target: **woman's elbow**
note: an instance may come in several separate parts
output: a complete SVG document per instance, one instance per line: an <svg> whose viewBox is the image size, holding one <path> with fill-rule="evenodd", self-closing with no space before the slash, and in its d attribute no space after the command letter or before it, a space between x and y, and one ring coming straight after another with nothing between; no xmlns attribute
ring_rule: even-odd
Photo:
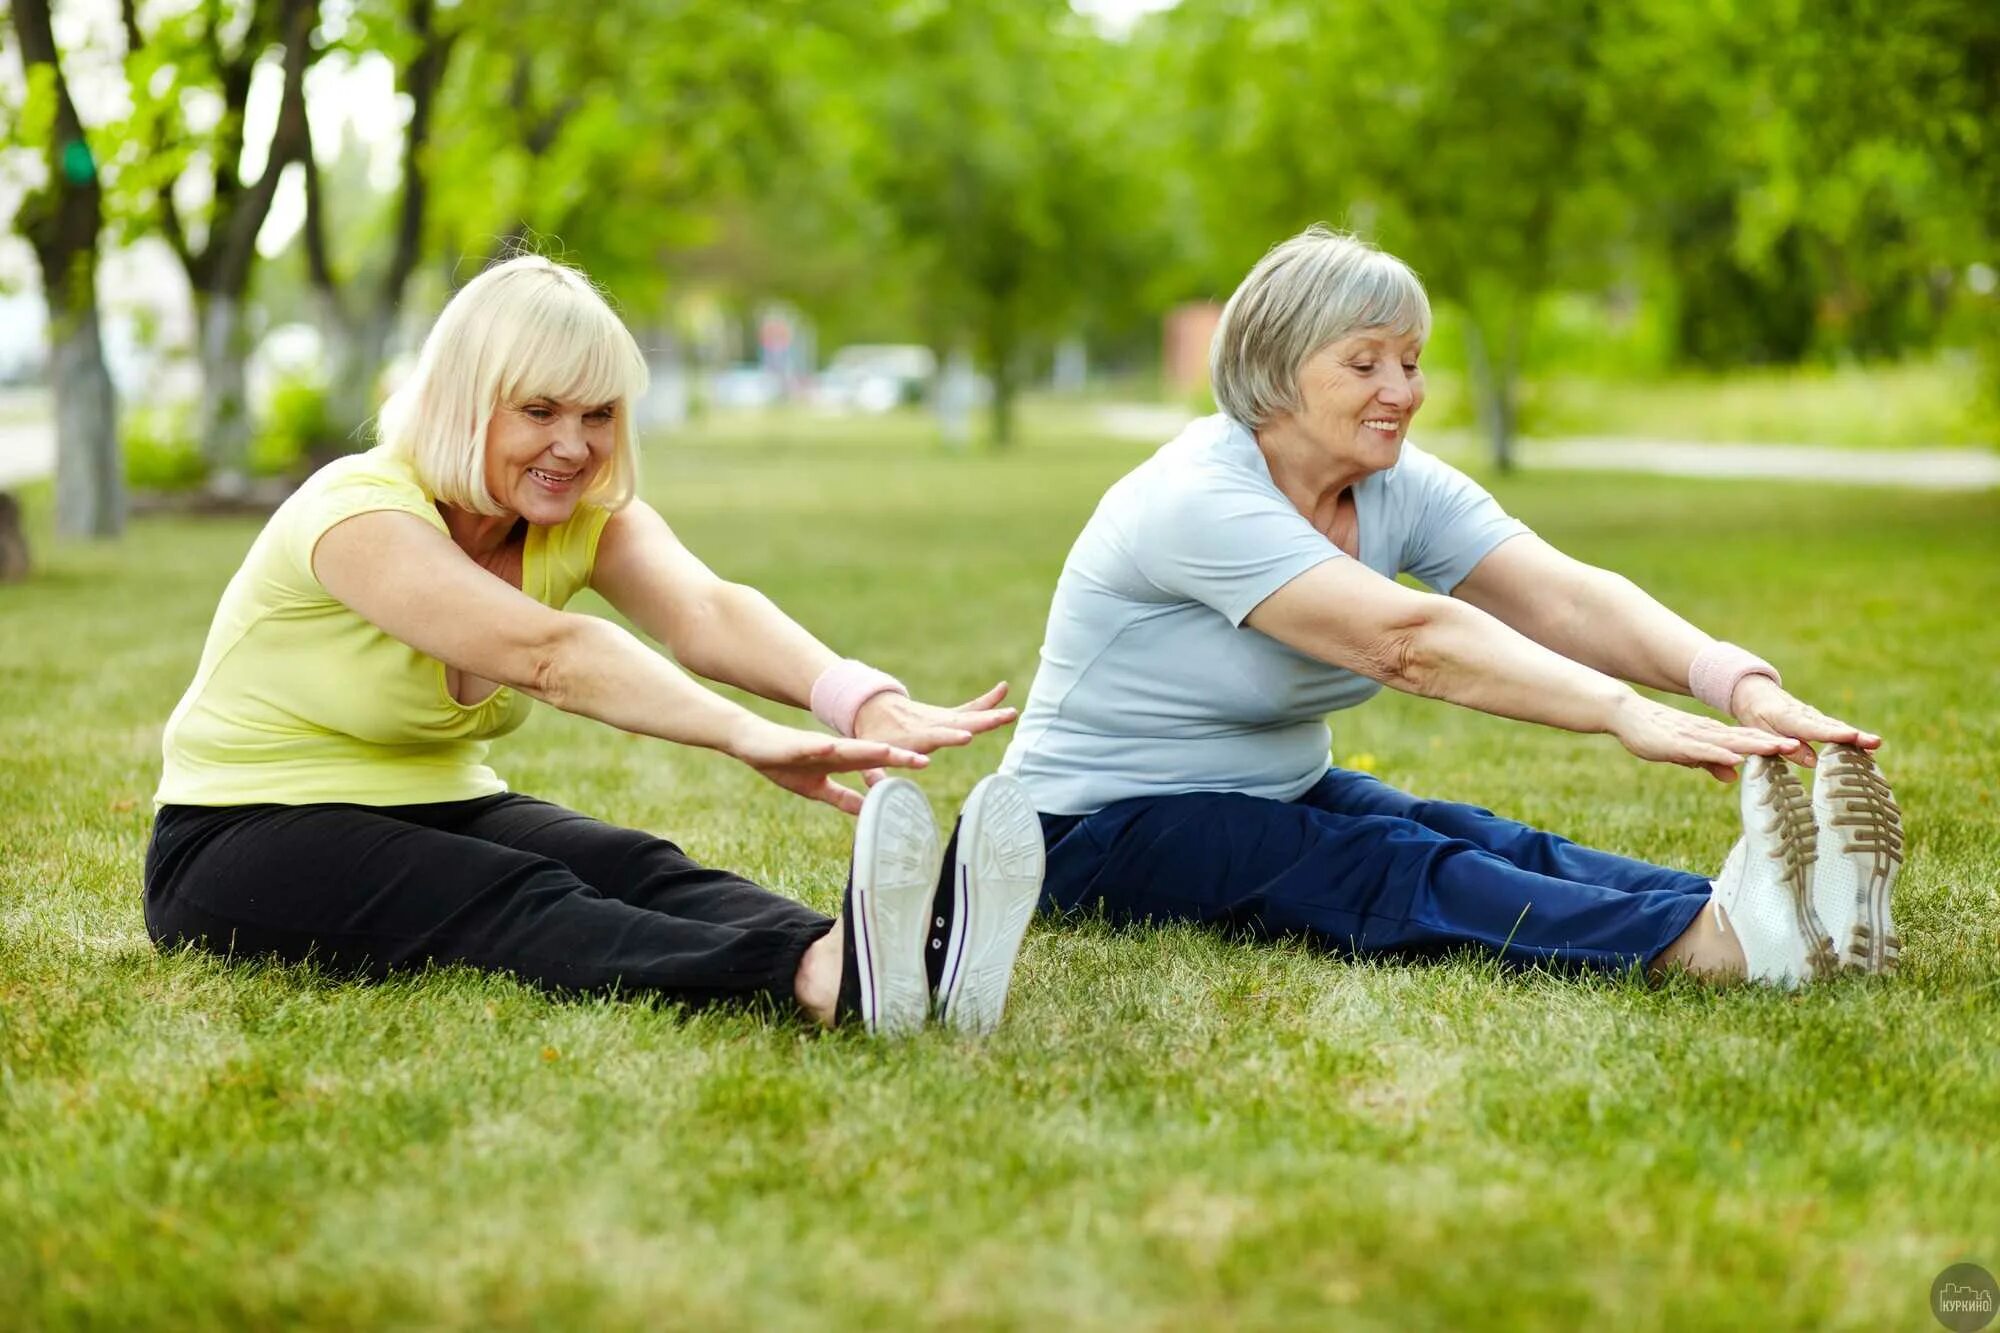
<svg viewBox="0 0 2000 1333"><path fill-rule="evenodd" d="M524 639L518 653L517 681L509 682L536 699L565 711L574 711L574 705L585 696L592 663L601 659L603 648L600 631L611 627L594 617L563 612L542 619Z"/></svg>
<svg viewBox="0 0 2000 1333"><path fill-rule="evenodd" d="M1375 650L1376 680L1402 692L1433 698L1443 697L1454 656L1450 648L1451 625L1463 608L1445 598L1429 598L1420 612L1387 628L1378 639Z"/></svg>

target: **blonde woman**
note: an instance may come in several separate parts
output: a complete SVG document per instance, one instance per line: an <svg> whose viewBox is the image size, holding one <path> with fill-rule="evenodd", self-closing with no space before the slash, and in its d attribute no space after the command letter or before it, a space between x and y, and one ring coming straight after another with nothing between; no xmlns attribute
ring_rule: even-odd
<svg viewBox="0 0 2000 1333"><path fill-rule="evenodd" d="M322 963L372 976L438 961L502 970L549 987L658 993L693 1004L769 996L827 1026L850 1017L875 1032L907 1033L933 1013L960 1029L984 1031L998 1021L1022 931L1039 889L1043 852L1033 811L1010 779L988 778L968 801L949 876L941 876L939 839L923 794L883 769L923 767L926 753L1011 723L1004 683L956 709L917 703L892 677L834 653L753 589L716 577L635 492L631 407L645 390L645 362L629 333L582 274L538 257L520 257L483 272L452 299L427 339L412 377L383 408L379 446L321 470L274 514L223 595L192 684L169 720L146 875L146 924L157 943ZM535 700L638 734L721 751L786 789L860 817L840 919L693 861L676 844L513 793L486 763L489 742L521 726ZM838 736L776 725L709 691L688 672L811 711ZM683 670L613 622L562 609L589 586L667 649ZM860 771L874 782L866 798L832 775Z"/></svg>

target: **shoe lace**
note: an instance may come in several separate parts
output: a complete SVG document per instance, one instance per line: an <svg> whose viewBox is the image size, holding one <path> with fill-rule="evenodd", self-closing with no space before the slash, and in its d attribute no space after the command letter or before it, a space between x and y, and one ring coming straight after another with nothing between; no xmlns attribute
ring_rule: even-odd
<svg viewBox="0 0 2000 1333"><path fill-rule="evenodd" d="M1900 860L1904 847L1899 812L1890 787L1866 752L1842 748L1830 754L1828 767L1820 781L1833 781L1835 794L1833 826L1849 830L1845 850L1849 852L1891 855Z"/></svg>
<svg viewBox="0 0 2000 1333"><path fill-rule="evenodd" d="M1817 860L1816 825L1809 796L1797 777L1779 760L1772 766L1776 769L1763 794L1762 801L1772 811L1765 831L1777 835L1779 853L1789 874L1802 876Z"/></svg>

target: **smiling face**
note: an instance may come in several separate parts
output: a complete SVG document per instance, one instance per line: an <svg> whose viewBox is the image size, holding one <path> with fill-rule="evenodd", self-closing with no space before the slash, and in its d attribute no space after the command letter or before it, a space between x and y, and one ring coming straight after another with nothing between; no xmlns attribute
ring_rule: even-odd
<svg viewBox="0 0 2000 1333"><path fill-rule="evenodd" d="M483 477L490 497L501 508L539 526L553 526L568 520L598 472L608 466L616 448L616 404L585 404L540 397L518 402L502 401L495 409L487 427Z"/></svg>
<svg viewBox="0 0 2000 1333"><path fill-rule="evenodd" d="M1294 423L1330 461L1375 472L1395 465L1411 419L1422 405L1425 390L1419 359L1424 344L1421 335L1376 328L1363 330L1325 345L1306 359L1299 369L1299 409L1291 415Z"/></svg>

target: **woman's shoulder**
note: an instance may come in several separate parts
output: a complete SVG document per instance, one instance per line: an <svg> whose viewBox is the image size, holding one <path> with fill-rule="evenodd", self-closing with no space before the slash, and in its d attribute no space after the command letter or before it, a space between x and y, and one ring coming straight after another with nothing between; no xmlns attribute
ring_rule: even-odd
<svg viewBox="0 0 2000 1333"><path fill-rule="evenodd" d="M324 465L306 479L282 509L300 521L327 525L343 516L379 509L403 510L442 525L433 496L422 483L409 460L382 445L366 451L343 456Z"/></svg>
<svg viewBox="0 0 2000 1333"><path fill-rule="evenodd" d="M403 492L429 502L429 497L409 459L383 445L379 445L365 451L343 455L321 466L300 485L298 494L314 496L357 487L371 487Z"/></svg>

